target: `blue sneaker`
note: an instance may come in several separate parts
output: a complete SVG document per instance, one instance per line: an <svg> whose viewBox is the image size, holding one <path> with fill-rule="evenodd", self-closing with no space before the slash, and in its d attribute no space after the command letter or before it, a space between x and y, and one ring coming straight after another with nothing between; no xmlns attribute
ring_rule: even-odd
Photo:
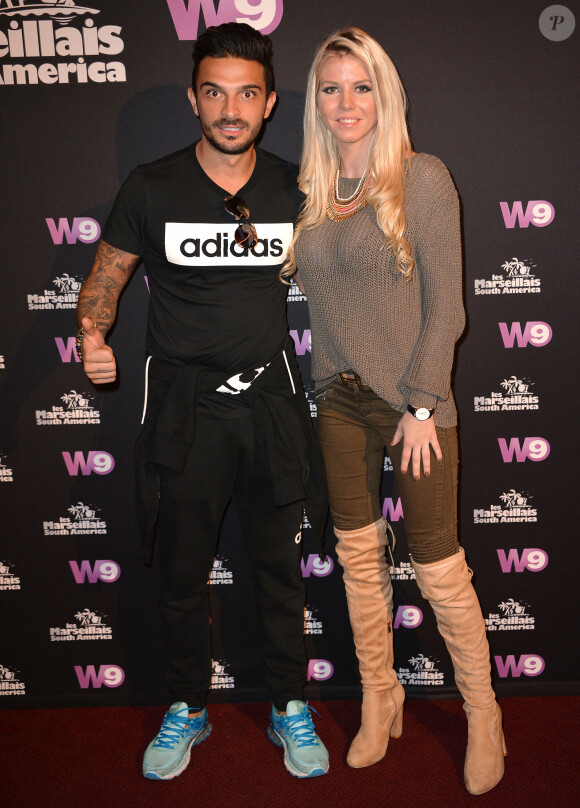
<svg viewBox="0 0 580 808"><path fill-rule="evenodd" d="M268 728L268 736L275 744L284 748L284 764L287 770L293 775L300 778L307 778L320 776L326 774L329 769L329 757L327 749L316 733L310 711L316 712L308 704L298 700L289 701L285 715L281 714L273 707L271 713L271 722Z"/></svg>
<svg viewBox="0 0 580 808"><path fill-rule="evenodd" d="M158 780L172 779L180 774L190 762L191 747L198 744L210 735L212 727L208 720L208 714L205 708L199 717L188 718L188 705L183 702L175 702L165 714L160 731L151 742L145 752L143 762L143 773L146 778Z"/></svg>

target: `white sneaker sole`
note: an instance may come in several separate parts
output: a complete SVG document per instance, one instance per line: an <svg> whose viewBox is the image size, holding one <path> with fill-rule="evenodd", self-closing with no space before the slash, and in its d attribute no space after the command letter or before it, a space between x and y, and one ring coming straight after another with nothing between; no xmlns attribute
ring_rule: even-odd
<svg viewBox="0 0 580 808"><path fill-rule="evenodd" d="M284 766L292 775L298 778L311 778L325 775L329 770L329 764L328 762L324 768L317 767L308 772L301 771L293 767L292 762L288 755L286 743L284 739L270 724L268 727L268 736L274 744L284 749Z"/></svg>

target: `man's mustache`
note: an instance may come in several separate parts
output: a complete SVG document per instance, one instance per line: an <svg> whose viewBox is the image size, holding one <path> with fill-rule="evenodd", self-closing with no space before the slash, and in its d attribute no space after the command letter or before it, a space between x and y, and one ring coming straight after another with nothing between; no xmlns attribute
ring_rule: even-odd
<svg viewBox="0 0 580 808"><path fill-rule="evenodd" d="M238 126L242 128L250 128L247 122L240 119L231 119L223 118L213 122L213 126L221 127L226 126Z"/></svg>

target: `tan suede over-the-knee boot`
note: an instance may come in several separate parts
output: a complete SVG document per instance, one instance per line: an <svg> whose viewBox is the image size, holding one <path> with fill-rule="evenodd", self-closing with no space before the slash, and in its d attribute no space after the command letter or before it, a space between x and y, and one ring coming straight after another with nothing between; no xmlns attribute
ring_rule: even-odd
<svg viewBox="0 0 580 808"><path fill-rule="evenodd" d="M392 615L393 591L385 551L387 542L385 520L381 519L360 529L347 531L334 529L338 539L337 554L342 567L350 619L360 670L363 692L361 727L348 752L347 763L354 768L368 766L381 760L385 755L390 737L400 737L402 733L402 711L405 695L394 670Z"/></svg>
<svg viewBox="0 0 580 808"><path fill-rule="evenodd" d="M465 785L468 791L475 795L487 792L501 780L504 772L504 757L507 752L502 727L502 714L491 685L490 652L481 608L471 582L472 574L466 563L464 552L461 547L458 553L441 561L428 564L413 563L419 588L424 598L429 600L435 614L439 631L445 642L453 663L456 683L465 701L464 707L468 720L468 740L464 772Z"/></svg>

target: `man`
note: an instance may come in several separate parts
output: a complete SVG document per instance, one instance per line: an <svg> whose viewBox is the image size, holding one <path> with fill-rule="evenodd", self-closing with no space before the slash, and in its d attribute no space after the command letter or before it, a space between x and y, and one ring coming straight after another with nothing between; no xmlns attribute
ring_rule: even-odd
<svg viewBox="0 0 580 808"><path fill-rule="evenodd" d="M77 344L88 377L97 384L115 381L116 359L104 339L114 320L120 293L142 257L146 267L151 298L147 328L147 394L143 428L136 447L139 508L146 562L151 559L154 534L162 575L160 603L167 654L169 687L174 699L160 730L144 754L143 773L150 779L172 779L187 767L192 747L211 733L205 701L212 677L207 582L225 509L231 497L237 506L253 573L267 683L273 697L269 737L284 748L285 767L297 777L314 777L328 772L328 753L315 731L310 712L301 695L306 671L303 637L304 595L299 562L303 500L319 525L324 508L317 484L318 454L285 320L285 288L278 277L292 234L299 203L295 167L255 147L256 139L275 102L269 39L245 24L230 23L209 29L196 41L190 101L203 133L198 143L133 171L121 189L105 226L92 271L79 294Z"/></svg>

